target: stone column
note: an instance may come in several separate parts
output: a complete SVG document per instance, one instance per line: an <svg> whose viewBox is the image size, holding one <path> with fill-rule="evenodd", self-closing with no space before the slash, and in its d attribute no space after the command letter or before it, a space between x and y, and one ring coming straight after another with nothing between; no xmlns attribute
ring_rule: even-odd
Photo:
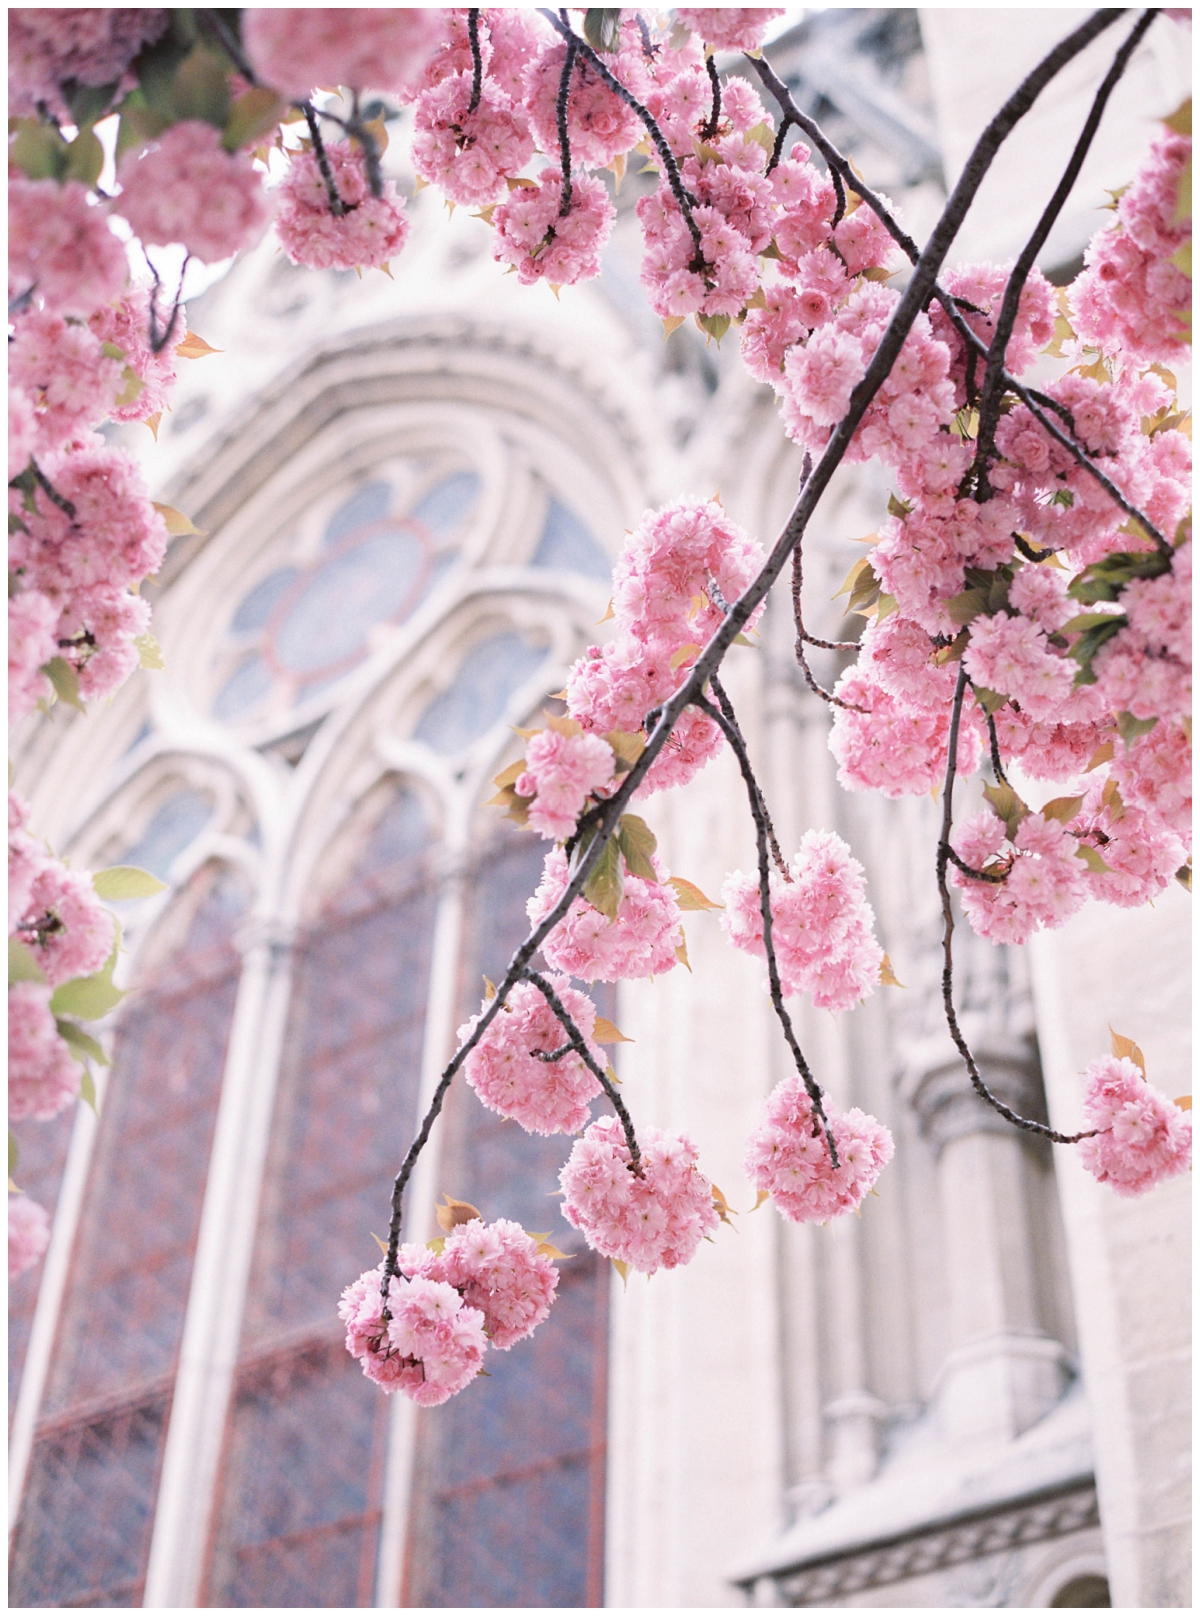
<svg viewBox="0 0 1200 1616"><path fill-rule="evenodd" d="M1044 1237L1039 1179L1045 1169L1037 1157L1049 1147L1015 1128L974 1092L961 1059L944 1035L928 1039L920 1056L910 1062L905 1088L923 1131L936 1150L949 1292L947 1351L937 1384L936 1405L943 1434L951 1442L1010 1441L1043 1417L1061 1398L1072 1375L1071 1357L1050 1332L1038 1280L1037 1247ZM956 940L963 965L960 992L962 1026L988 1088L1021 1115L1044 1120L1045 1110L1035 1044L1026 1026L1027 997L1009 981L1007 953L960 931Z"/></svg>

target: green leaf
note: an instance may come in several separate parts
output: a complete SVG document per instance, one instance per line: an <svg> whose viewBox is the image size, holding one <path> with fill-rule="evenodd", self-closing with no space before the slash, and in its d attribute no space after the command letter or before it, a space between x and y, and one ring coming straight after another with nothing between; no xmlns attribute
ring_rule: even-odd
<svg viewBox="0 0 1200 1616"><path fill-rule="evenodd" d="M987 714L992 715L1005 705L1009 699L1008 695L982 686L974 686L974 695L979 706Z"/></svg>
<svg viewBox="0 0 1200 1616"><path fill-rule="evenodd" d="M120 901L148 897L166 889L166 884L146 870L132 866L114 866L94 873L92 886L100 898L111 901Z"/></svg>
<svg viewBox="0 0 1200 1616"><path fill-rule="evenodd" d="M913 511L913 506L890 492L887 507L888 515L901 520L905 519Z"/></svg>
<svg viewBox="0 0 1200 1616"><path fill-rule="evenodd" d="M731 323L731 317L727 315L696 315L697 324L708 336L719 343L729 330Z"/></svg>
<svg viewBox="0 0 1200 1616"><path fill-rule="evenodd" d="M119 83L115 81L104 86L95 86L74 80L67 80L59 83L59 90L72 115L72 119L78 129L82 130L93 125L108 111L119 88Z"/></svg>
<svg viewBox="0 0 1200 1616"><path fill-rule="evenodd" d="M583 897L611 921L615 920L624 892L624 885L621 870L621 854L616 837L610 837L589 876L583 890Z"/></svg>
<svg viewBox="0 0 1200 1616"><path fill-rule="evenodd" d="M1175 879L1190 893L1192 890L1192 866L1190 860L1175 872Z"/></svg>
<svg viewBox="0 0 1200 1616"><path fill-rule="evenodd" d="M113 984L112 976L117 957L116 946L101 971L91 976L73 979L60 985L51 997L50 1008L55 1016L70 1016L85 1020L96 1020L107 1014L127 995Z"/></svg>
<svg viewBox="0 0 1200 1616"><path fill-rule="evenodd" d="M1116 716L1117 731L1127 747L1137 738L1150 732L1158 722L1157 716L1147 719L1139 719L1127 711L1119 711Z"/></svg>
<svg viewBox="0 0 1200 1616"><path fill-rule="evenodd" d="M1072 796L1053 799L1040 810L1042 818L1059 822L1065 824L1075 818L1083 804L1083 796Z"/></svg>
<svg viewBox="0 0 1200 1616"><path fill-rule="evenodd" d="M18 121L15 138L9 146L9 161L15 164L31 181L51 178L60 180L65 176L69 162L68 145L55 127L29 118Z"/></svg>
<svg viewBox="0 0 1200 1616"><path fill-rule="evenodd" d="M234 102L225 126L222 143L226 150L232 152L257 141L278 125L288 106L275 92L264 86L256 86L248 90Z"/></svg>
<svg viewBox="0 0 1200 1616"><path fill-rule="evenodd" d="M198 43L176 70L171 100L173 113L177 120L199 119L224 130L230 116L231 100L226 59L202 43Z"/></svg>
<svg viewBox="0 0 1200 1616"><path fill-rule="evenodd" d="M606 54L617 50L620 39L620 8L588 8L585 12L583 24L584 37L592 48Z"/></svg>
<svg viewBox="0 0 1200 1616"><path fill-rule="evenodd" d="M1085 863L1091 873L1101 874L1108 872L1110 869L1096 849L1087 844L1080 842L1075 849L1075 856Z"/></svg>
<svg viewBox="0 0 1200 1616"><path fill-rule="evenodd" d="M1021 822L1030 812L1029 808L1020 798L1012 786L1006 783L984 787L983 795L994 813L1005 823L1009 840L1014 840L1018 828Z"/></svg>
<svg viewBox="0 0 1200 1616"><path fill-rule="evenodd" d="M101 142L90 127L81 129L68 148L67 178L79 181L90 188L97 183L104 165L104 151Z"/></svg>
<svg viewBox="0 0 1200 1616"><path fill-rule="evenodd" d="M56 1024L60 1035L71 1048L72 1053L81 1064L86 1065L88 1059L93 1059L105 1066L110 1065L110 1061L99 1042L85 1032L73 1021L56 1017Z"/></svg>
<svg viewBox="0 0 1200 1616"><path fill-rule="evenodd" d="M616 839L624 858L626 867L630 873L656 884L659 880L651 861L651 855L655 852L657 844L654 834L639 816L628 814L620 819Z"/></svg>
<svg viewBox="0 0 1200 1616"><path fill-rule="evenodd" d="M85 1066L81 1073L79 1097L98 1115L97 1100L95 1085L91 1070Z"/></svg>
<svg viewBox="0 0 1200 1616"><path fill-rule="evenodd" d="M957 626L966 626L987 609L987 592L979 588L971 588L949 599L945 604L946 612Z"/></svg>
<svg viewBox="0 0 1200 1616"><path fill-rule="evenodd" d="M59 699L80 712L86 711L80 696L78 676L75 668L62 657L54 657L44 666L43 671L49 679Z"/></svg>
<svg viewBox="0 0 1200 1616"><path fill-rule="evenodd" d="M16 937L10 937L8 945L8 977L10 986L18 982L45 982L45 975L30 948Z"/></svg>
<svg viewBox="0 0 1200 1616"><path fill-rule="evenodd" d="M147 632L135 638L134 644L138 651L140 666L144 669L157 671L165 669L165 663L161 649L153 634Z"/></svg>

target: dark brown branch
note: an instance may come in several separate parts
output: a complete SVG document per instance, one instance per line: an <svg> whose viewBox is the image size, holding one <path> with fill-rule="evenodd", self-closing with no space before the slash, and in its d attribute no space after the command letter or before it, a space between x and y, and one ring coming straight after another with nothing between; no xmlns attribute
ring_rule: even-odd
<svg viewBox="0 0 1200 1616"><path fill-rule="evenodd" d="M592 1057L582 1033L548 981L536 971L528 968L524 973L525 979L538 988L568 1036L567 1048L575 1051L600 1084L616 1113L623 1129L630 1154L630 1169L636 1177L643 1177L641 1155L632 1121L621 1097L608 1075Z"/></svg>
<svg viewBox="0 0 1200 1616"><path fill-rule="evenodd" d="M768 830L769 818L742 736L730 709L724 712L727 698L718 707L699 694L693 703L719 724L736 755L745 785L756 833L760 903L771 1002L827 1143L832 1166L836 1170L840 1165L835 1141L824 1109L822 1093L800 1048L784 999L773 940L773 917L770 896L770 857L767 843L774 838Z"/></svg>
<svg viewBox="0 0 1200 1616"><path fill-rule="evenodd" d="M444 1069L429 1106L393 1184L388 1249L384 1265L384 1294L389 1279L395 1276L404 1188L442 1106L454 1076L497 1014L540 946L580 894L623 812L662 749L684 709L699 697L736 637L770 589L793 552L879 387L885 381L916 319L933 292L942 263L1000 145L1050 80L1114 19L1100 12L1060 43L1024 80L982 134L919 260L867 370L853 390L848 408L802 488L792 513L759 574L738 599L699 656L678 690L662 706L641 754L603 807L596 833L556 903L516 950L495 995L462 1045ZM559 33L571 31L554 14L545 12Z"/></svg>
<svg viewBox="0 0 1200 1616"><path fill-rule="evenodd" d="M1069 160L1052 195L1010 273L993 331L981 395L976 457L977 497L984 498L990 493L986 470L995 453L995 435L1003 396L1007 347L1017 319L1020 295L1039 255L1076 182L1112 92L1123 75L1131 56L1158 13L1152 9L1144 12L1117 53L1096 93Z"/></svg>
<svg viewBox="0 0 1200 1616"><path fill-rule="evenodd" d="M947 876L948 865L953 862L971 876L987 880L993 879L985 873L972 870L957 859L950 841L953 825L953 791L956 777L958 741L964 698L968 683L967 671L960 665L950 719L941 831L937 851L936 872L943 917L943 957L942 990L943 1006L948 1029L965 1066L974 1090L1005 1119L1020 1129L1062 1144L1072 1144L1092 1134L1087 1132L1067 1136L1038 1121L1022 1116L993 1094L985 1082L959 1025L954 1003L953 980L953 945L954 916Z"/></svg>
<svg viewBox="0 0 1200 1616"><path fill-rule="evenodd" d="M706 67L712 90L712 98L710 114L700 131L700 140L708 142L716 138L719 128L722 99L720 76L713 56L709 54L706 58Z"/></svg>
<svg viewBox="0 0 1200 1616"><path fill-rule="evenodd" d="M52 484L35 460L31 459L29 463L37 484L56 507L73 521L77 515L75 504L63 496Z"/></svg>
<svg viewBox="0 0 1200 1616"><path fill-rule="evenodd" d="M315 110L310 103L305 102L303 109L313 147L314 155L325 186L331 214L335 217L343 217L347 211L346 204L340 196L321 134Z"/></svg>
<svg viewBox="0 0 1200 1616"><path fill-rule="evenodd" d="M480 8L469 8L467 18L468 35L472 58L472 87L468 110L470 116L477 111L481 99L483 66L479 38L479 30Z"/></svg>
<svg viewBox="0 0 1200 1616"><path fill-rule="evenodd" d="M698 258L703 258L703 247L700 232L692 213L695 201L683 184L677 163L669 145L651 114L615 76L591 47L573 33L569 23L553 11L539 8L539 12L566 41L574 41L579 54L593 69L607 86L638 116L654 144L673 195L682 213Z"/></svg>
<svg viewBox="0 0 1200 1616"><path fill-rule="evenodd" d="M817 124L797 107L787 87L763 58L746 58L779 105L786 121L802 129L825 158L833 177L839 176L854 188L913 264L919 262L920 252L915 241L904 230L881 198L855 173L846 157L831 143ZM1026 407L1047 433L1101 486L1118 507L1141 524L1161 551L1167 542L1145 513L1134 506L1077 442L1046 417L1047 408L1061 415L1073 432L1073 419L1063 405L1005 373L1004 384ZM987 359L988 347L964 319L958 307L959 300L935 282L930 294L937 299L971 356ZM1084 27L1091 27L1097 17L1108 17L1100 26L1107 27L1120 13L1097 13Z"/></svg>
<svg viewBox="0 0 1200 1616"><path fill-rule="evenodd" d="M556 104L557 128L560 147L562 178L562 186L559 218L565 218L570 211L572 196L572 179L568 121L569 99L571 80L576 58L577 47L573 39L568 41Z"/></svg>

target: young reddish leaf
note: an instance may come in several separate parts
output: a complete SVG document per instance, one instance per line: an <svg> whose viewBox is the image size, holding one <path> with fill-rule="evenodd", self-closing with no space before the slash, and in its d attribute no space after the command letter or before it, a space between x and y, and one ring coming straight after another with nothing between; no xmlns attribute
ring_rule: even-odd
<svg viewBox="0 0 1200 1616"><path fill-rule="evenodd" d="M610 746L619 761L630 767L637 762L645 748L646 740L645 735L615 730L606 733L603 738Z"/></svg>
<svg viewBox="0 0 1200 1616"><path fill-rule="evenodd" d="M750 1211L757 1211L769 1198L769 1192L761 1188L757 1193L756 1201Z"/></svg>
<svg viewBox="0 0 1200 1616"><path fill-rule="evenodd" d="M674 950L677 961L685 967L690 973L691 969L687 954L686 937L684 937Z"/></svg>
<svg viewBox="0 0 1200 1616"><path fill-rule="evenodd" d="M899 981L894 972L889 956L885 953L880 967L879 980L882 985L890 985L903 988L904 984Z"/></svg>
<svg viewBox="0 0 1200 1616"><path fill-rule="evenodd" d="M175 346L175 352L180 358L198 359L208 355L224 352L213 347L197 334L188 329L183 340Z"/></svg>
<svg viewBox="0 0 1200 1616"><path fill-rule="evenodd" d="M533 1236L529 1238L537 1240L536 1248L537 1254L549 1257L553 1260L570 1260L571 1254L564 1253L545 1239Z"/></svg>
<svg viewBox="0 0 1200 1616"><path fill-rule="evenodd" d="M489 1001L496 996L496 990L495 985L485 975L483 979L485 986L485 1002Z"/></svg>
<svg viewBox="0 0 1200 1616"><path fill-rule="evenodd" d="M438 1225L448 1234L457 1226L476 1220L482 1221L482 1214L478 1209L469 1203L457 1200L443 1192L444 1204L435 1208Z"/></svg>
<svg viewBox="0 0 1200 1616"><path fill-rule="evenodd" d="M629 1264L621 1259L611 1259L614 1268L620 1276L623 1282L623 1286L627 1289L629 1271Z"/></svg>
<svg viewBox="0 0 1200 1616"><path fill-rule="evenodd" d="M195 527L191 520L173 507L154 501L154 507L164 521L168 534L172 536L203 535L202 531Z"/></svg>
<svg viewBox="0 0 1200 1616"><path fill-rule="evenodd" d="M625 1035L607 1018L597 1015L595 1019L592 1040L600 1045L616 1043L635 1042Z"/></svg>
<svg viewBox="0 0 1200 1616"><path fill-rule="evenodd" d="M672 655L670 659L670 667L672 671L676 671L683 662L698 654L702 647L695 643L689 643L678 648Z"/></svg>
<svg viewBox="0 0 1200 1616"><path fill-rule="evenodd" d="M670 877L667 884L674 890L678 906L683 911L710 911L724 909L724 905L711 900L694 884L681 877Z"/></svg>
<svg viewBox="0 0 1200 1616"><path fill-rule="evenodd" d="M1091 772L1098 767L1112 760L1115 752L1114 742L1111 737L1097 748L1090 759L1085 772Z"/></svg>
<svg viewBox="0 0 1200 1616"><path fill-rule="evenodd" d="M1190 1094L1177 1097L1173 1101L1181 1110L1190 1111L1192 1108L1192 1099Z"/></svg>
<svg viewBox="0 0 1200 1616"><path fill-rule="evenodd" d="M572 738L582 732L582 725L577 721L565 715L557 715L546 713L546 723L548 728L566 738Z"/></svg>
<svg viewBox="0 0 1200 1616"><path fill-rule="evenodd" d="M712 1186L712 1197L713 1205L721 1222L733 1227L731 1213L737 1215L727 1201L723 1193L715 1183Z"/></svg>
<svg viewBox="0 0 1200 1616"><path fill-rule="evenodd" d="M502 791L507 788L514 786L516 781L525 770L526 766L524 759L520 759L511 764L493 778L493 784Z"/></svg>
<svg viewBox="0 0 1200 1616"><path fill-rule="evenodd" d="M996 815L1005 822L1009 839L1013 840L1021 820L1028 815L1030 811L1010 784L1006 783L984 787L983 796Z"/></svg>
<svg viewBox="0 0 1200 1616"><path fill-rule="evenodd" d="M1086 843L1080 842L1075 849L1075 856L1081 859L1087 866L1090 872L1097 874L1109 873L1110 868L1095 848Z"/></svg>
<svg viewBox="0 0 1200 1616"><path fill-rule="evenodd" d="M1144 1055L1137 1044L1130 1038L1116 1033L1110 1026L1111 1050L1116 1057L1129 1059L1138 1066L1144 1078L1146 1075L1146 1067Z"/></svg>
<svg viewBox="0 0 1200 1616"><path fill-rule="evenodd" d="M387 1243L372 1231L371 1237L376 1243L383 1254L386 1256L388 1248Z"/></svg>

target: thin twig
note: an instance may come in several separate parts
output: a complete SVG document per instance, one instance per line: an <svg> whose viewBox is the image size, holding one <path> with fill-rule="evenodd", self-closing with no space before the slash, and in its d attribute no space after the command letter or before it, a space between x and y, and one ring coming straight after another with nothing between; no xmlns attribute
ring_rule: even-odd
<svg viewBox="0 0 1200 1616"><path fill-rule="evenodd" d="M973 876L991 880L986 874L960 866L950 842L953 825L953 790L956 776L958 739L964 698L968 683L967 671L960 665L951 712L941 831L937 849L936 873L943 917L943 952L942 997L947 1026L976 1092L1002 1116L1016 1127L1058 1143L1071 1144L1092 1135L1088 1132L1065 1135L1038 1121L1022 1116L991 1092L984 1080L959 1025L954 1004L953 983L953 946L954 915L947 877L947 866L953 861Z"/></svg>
<svg viewBox="0 0 1200 1616"><path fill-rule="evenodd" d="M632 1121L620 1095L607 1074L592 1057L582 1033L547 980L534 970L526 969L524 978L538 988L568 1035L568 1046L577 1053L600 1084L617 1114L622 1127L630 1154L630 1169L636 1177L643 1177L641 1154Z"/></svg>
<svg viewBox="0 0 1200 1616"><path fill-rule="evenodd" d="M467 16L467 26L473 66L471 95L467 113L472 116L477 110L481 99L483 66L479 38L479 28L480 8L469 8Z"/></svg>
<svg viewBox="0 0 1200 1616"><path fill-rule="evenodd" d="M315 110L310 103L305 102L303 109L313 147L314 155L325 186L331 214L335 217L343 217L347 211L346 205L339 193L321 134Z"/></svg>
<svg viewBox="0 0 1200 1616"><path fill-rule="evenodd" d="M161 288L161 279L155 266L143 249L143 256L150 268L154 284L149 299L149 347L154 354L160 353L170 342L176 329L181 308L182 289L187 269L191 255L186 253L181 267L178 287L170 315L165 327L160 329L157 302L159 292Z"/></svg>
<svg viewBox="0 0 1200 1616"><path fill-rule="evenodd" d="M1038 255L1073 188L1096 133L1112 92L1122 77L1132 55L1158 13L1153 9L1144 12L1117 53L1096 93L1069 160L1052 195L1014 265L994 324L979 407L980 414L976 454L977 498L985 498L990 492L987 480L988 464L995 454L995 435L1003 396L1007 347L1018 315L1020 297Z"/></svg>
<svg viewBox="0 0 1200 1616"><path fill-rule="evenodd" d="M605 805L591 842L555 904L516 950L496 993L446 1067L393 1184L388 1246L384 1264L383 1290L396 1273L404 1190L461 1063L483 1036L538 949L582 891L626 807L668 739L683 711L698 699L736 637L770 589L795 549L866 411L886 377L935 286L939 270L998 149L1049 81L1114 19L1100 12L1066 38L1028 75L980 137L862 378L852 391L849 405L799 494L795 507L757 577L749 584L705 646L679 689L662 706L642 752ZM552 12L547 14L558 32L571 32Z"/></svg>
<svg viewBox="0 0 1200 1616"><path fill-rule="evenodd" d="M713 56L709 54L706 58L706 67L712 90L711 110L708 118L700 131L700 139L705 142L711 141L716 138L719 128L722 100L720 76Z"/></svg>
<svg viewBox="0 0 1200 1616"><path fill-rule="evenodd" d="M577 47L573 39L568 41L557 99L556 111L562 175L562 186L559 218L565 218L570 210L573 191L568 121L569 99L572 75L576 58Z"/></svg>
<svg viewBox="0 0 1200 1616"><path fill-rule="evenodd" d="M77 515L75 504L63 496L52 484L36 461L32 457L29 463L38 485L56 507L73 521Z"/></svg>
<svg viewBox="0 0 1200 1616"><path fill-rule="evenodd" d="M793 876L781 852L763 793L755 778L754 787L773 859L782 876L789 884L793 882ZM710 678L709 685L717 704L721 709L729 728L737 737L737 742L746 758L746 769L750 767L746 744L738 725L732 704L715 672Z"/></svg>
<svg viewBox="0 0 1200 1616"><path fill-rule="evenodd" d="M822 1093L801 1050L786 1008L773 940L773 918L770 894L770 859L768 847L768 821L764 804L737 723L717 706L698 695L693 703L720 725L736 755L746 788L756 832L760 905L771 1002L827 1143L832 1167L836 1170L840 1164L831 1128L824 1109Z"/></svg>
<svg viewBox="0 0 1200 1616"><path fill-rule="evenodd" d="M809 137L825 159L836 185L844 179L872 210L913 265L919 261L921 251L881 198L855 173L848 160L810 117L798 108L787 86L764 58L747 57L749 63L778 104L786 122L798 127ZM1047 408L1061 415L1073 432L1073 419L1064 406L1033 388L1026 387L1006 371L1003 378L1005 389L1015 394L1049 435L1098 483L1121 510L1140 523L1160 551L1166 552L1167 540L1145 514L1134 505L1077 443L1046 417ZM941 304L957 334L967 347L968 353L987 358L988 345L976 334L963 317L957 305L960 300L935 282L930 294ZM1098 12L1083 26L1091 28L1101 18L1096 34L1116 19L1118 12Z"/></svg>
<svg viewBox="0 0 1200 1616"><path fill-rule="evenodd" d="M785 113L780 124L770 158L767 165L766 174L770 175L778 165L783 155L783 149L787 134L794 125L794 121L789 113Z"/></svg>
<svg viewBox="0 0 1200 1616"><path fill-rule="evenodd" d="M697 257L703 260L703 244L699 228L692 214L696 202L684 186L674 154L653 117L637 98L616 78L592 48L574 34L569 24L551 10L539 8L539 12L565 40L574 41L579 54L594 70L608 87L639 117L656 148L670 187L689 231Z"/></svg>

